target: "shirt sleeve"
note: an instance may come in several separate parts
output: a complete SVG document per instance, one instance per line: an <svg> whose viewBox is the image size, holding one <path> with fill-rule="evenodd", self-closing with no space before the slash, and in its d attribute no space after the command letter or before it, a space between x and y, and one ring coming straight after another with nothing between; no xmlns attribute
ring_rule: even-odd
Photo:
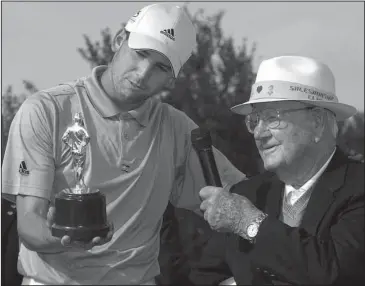
<svg viewBox="0 0 365 286"><path fill-rule="evenodd" d="M197 154L191 143L190 135L190 131L198 127L187 115L185 120L187 123L185 127L185 132L178 132L176 136L178 136L178 144L184 141L185 145L183 148L184 154L184 159L176 168L175 186L171 194L170 202L176 207L188 209L200 214L199 208L201 201L199 196L199 192L206 184L200 162ZM233 164L217 149L213 147L213 152L218 170L222 183L223 187L228 188L233 185L246 178L246 176L233 166ZM182 137L184 133L185 138Z"/></svg>
<svg viewBox="0 0 365 286"><path fill-rule="evenodd" d="M24 101L14 118L11 124L3 162L2 173L2 193L3 197L14 202L16 194L27 195L40 197L50 199L54 176L55 165L54 161L53 142L52 113L49 107L51 100L44 95L38 94L34 94Z"/></svg>

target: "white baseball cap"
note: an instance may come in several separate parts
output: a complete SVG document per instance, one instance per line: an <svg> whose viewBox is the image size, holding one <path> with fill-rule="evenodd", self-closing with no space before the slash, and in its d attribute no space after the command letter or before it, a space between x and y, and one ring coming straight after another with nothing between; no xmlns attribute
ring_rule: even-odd
<svg viewBox="0 0 365 286"><path fill-rule="evenodd" d="M147 6L143 8L130 18L125 28L130 34L128 43L130 48L135 49L150 49L161 53L169 59L175 78L177 76L181 68L190 57L196 45L196 30L191 20L183 8L169 3L160 3Z"/></svg>
<svg viewBox="0 0 365 286"><path fill-rule="evenodd" d="M318 61L311 58L298 56L282 56L264 60L260 65L257 74L255 83L252 87L249 101L235 106L230 109L237 114L248 115L252 110L252 104L257 104L267 102L292 101L298 101L328 109L334 113L337 121L342 121L356 114L357 110L352 106L340 102L336 96L334 75L328 66Z"/></svg>

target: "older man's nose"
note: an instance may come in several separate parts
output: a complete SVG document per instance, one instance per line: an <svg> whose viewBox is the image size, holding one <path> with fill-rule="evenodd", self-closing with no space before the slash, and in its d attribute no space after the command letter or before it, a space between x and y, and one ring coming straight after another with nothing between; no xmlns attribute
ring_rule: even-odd
<svg viewBox="0 0 365 286"><path fill-rule="evenodd" d="M257 140L259 140L263 138L268 137L270 136L270 132L269 129L265 123L261 120L260 119L257 125L254 130L254 138Z"/></svg>

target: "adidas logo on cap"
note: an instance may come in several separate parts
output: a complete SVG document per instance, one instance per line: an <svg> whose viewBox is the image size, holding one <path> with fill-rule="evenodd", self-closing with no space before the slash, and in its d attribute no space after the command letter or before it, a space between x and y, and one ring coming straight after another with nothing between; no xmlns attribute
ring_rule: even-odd
<svg viewBox="0 0 365 286"><path fill-rule="evenodd" d="M160 31L160 33L166 36L172 40L175 41L174 30L175 29L167 29Z"/></svg>

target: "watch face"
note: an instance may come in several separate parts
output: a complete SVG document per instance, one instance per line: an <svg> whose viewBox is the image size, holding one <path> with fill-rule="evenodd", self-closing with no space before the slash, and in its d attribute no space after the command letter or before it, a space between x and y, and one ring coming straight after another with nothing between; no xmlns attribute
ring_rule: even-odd
<svg viewBox="0 0 365 286"><path fill-rule="evenodd" d="M255 223L253 223L249 225L247 229L247 235L251 238L255 237L257 235L258 231L258 225Z"/></svg>

